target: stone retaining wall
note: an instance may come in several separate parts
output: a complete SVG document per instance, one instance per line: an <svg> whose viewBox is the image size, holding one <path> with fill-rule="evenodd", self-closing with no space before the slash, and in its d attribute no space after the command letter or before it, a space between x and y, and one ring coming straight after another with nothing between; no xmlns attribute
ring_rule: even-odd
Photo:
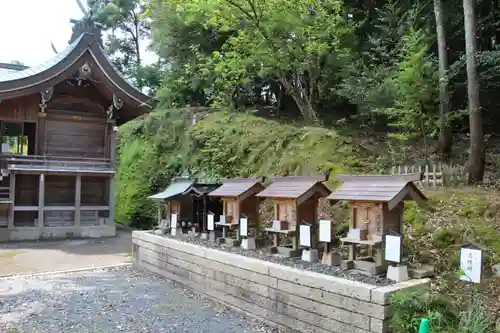
<svg viewBox="0 0 500 333"><path fill-rule="evenodd" d="M392 293L407 288L428 287L428 280L413 280L385 287L380 287L317 273L302 270L204 247L155 235L142 231L133 231L133 250L134 266L160 275L168 279L182 284L215 300L255 317L261 318L276 325L288 328L298 332L333 333L386 333L390 315L388 302Z"/></svg>

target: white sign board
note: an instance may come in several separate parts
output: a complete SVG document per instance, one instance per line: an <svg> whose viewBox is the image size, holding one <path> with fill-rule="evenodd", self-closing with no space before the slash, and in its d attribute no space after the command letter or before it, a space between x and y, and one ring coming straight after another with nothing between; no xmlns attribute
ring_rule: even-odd
<svg viewBox="0 0 500 333"><path fill-rule="evenodd" d="M329 220L320 220L319 223L319 241L321 242L325 242L330 243L332 239L332 232L331 221Z"/></svg>
<svg viewBox="0 0 500 333"><path fill-rule="evenodd" d="M385 235L385 260L390 262L399 263L401 262L402 237L395 235Z"/></svg>
<svg viewBox="0 0 500 333"><path fill-rule="evenodd" d="M311 247L311 226L305 225L300 225L299 231L300 237L300 246L309 247Z"/></svg>
<svg viewBox="0 0 500 333"><path fill-rule="evenodd" d="M173 228L177 228L178 216L178 214L172 214L171 217L171 227Z"/></svg>
<svg viewBox="0 0 500 333"><path fill-rule="evenodd" d="M240 235L243 236L248 236L248 219L246 218L240 218Z"/></svg>
<svg viewBox="0 0 500 333"><path fill-rule="evenodd" d="M214 215L210 214L208 215L207 216L207 229L210 231L214 231Z"/></svg>
<svg viewBox="0 0 500 333"><path fill-rule="evenodd" d="M460 280L476 283L480 283L482 274L482 252L480 249L462 248L460 258L460 267L463 271L464 275L460 276Z"/></svg>
<svg viewBox="0 0 500 333"><path fill-rule="evenodd" d="M224 223L225 225L226 221L226 216L225 215L221 215L219 221L220 223Z"/></svg>

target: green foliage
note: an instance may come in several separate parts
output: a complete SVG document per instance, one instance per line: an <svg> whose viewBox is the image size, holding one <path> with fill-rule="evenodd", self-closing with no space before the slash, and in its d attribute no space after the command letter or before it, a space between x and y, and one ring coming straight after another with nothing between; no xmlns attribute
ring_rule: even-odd
<svg viewBox="0 0 500 333"><path fill-rule="evenodd" d="M324 83L330 80L326 72L333 75L336 68L348 60L349 27L342 14L342 5L340 1L334 0L313 3L308 0L291 1L273 0L262 2L242 0L229 1L223 0L200 0L181 1L167 0L163 2L168 6L174 3L187 25L191 25L195 22L205 22L205 28L212 28L219 32L230 35L221 48L208 55L198 51L198 47L193 45L192 50L197 56L198 62L190 66L189 71L198 73L205 79L212 78L212 84L204 88L205 93L210 96L214 105L222 106L230 105L233 97L238 89L248 90L255 77L270 78L280 82L286 93L291 96L307 122L317 121L315 107L319 97L327 93Z"/></svg>
<svg viewBox="0 0 500 333"><path fill-rule="evenodd" d="M467 297L469 301L464 304L459 304L455 303L449 298L442 295L432 295L426 292L420 290L409 292L400 292L393 295L391 301L394 313L391 322L392 333L417 333L420 322L422 318L428 318L430 322L430 333L485 333L494 331L494 321L486 313L481 295L473 288Z"/></svg>
<svg viewBox="0 0 500 333"><path fill-rule="evenodd" d="M452 333L453 331L448 329L458 321L458 317L452 302L444 297L437 297L433 296L428 293L419 290L410 292L400 292L393 295L391 301L391 305L393 309L393 316L391 320L391 324L392 332L397 333L417 333L421 319L425 317L429 318L430 323L431 333Z"/></svg>
<svg viewBox="0 0 500 333"><path fill-rule="evenodd" d="M167 186L171 178L182 173L217 179L234 177L306 174L322 172L340 173L347 172L362 166L355 151L349 141L335 132L323 129L285 125L246 114L233 114L226 112L211 112L193 127L189 125L195 113L203 114L212 110L206 109L186 109L159 110L147 116L130 122L122 126L119 133L119 158L117 194L117 220L122 223L135 225L139 222L144 227L152 225L155 217L155 207L146 197Z"/></svg>

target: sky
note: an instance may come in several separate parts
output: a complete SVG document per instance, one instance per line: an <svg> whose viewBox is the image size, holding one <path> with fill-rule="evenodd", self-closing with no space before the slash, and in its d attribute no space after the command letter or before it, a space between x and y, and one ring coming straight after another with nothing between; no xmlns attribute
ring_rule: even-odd
<svg viewBox="0 0 500 333"><path fill-rule="evenodd" d="M71 34L72 25L69 20L84 17L75 0L0 0L0 62L10 63L15 60L19 61L28 66L35 66L54 56L51 46L51 41L59 52L68 45ZM152 58L150 53L143 58Z"/></svg>

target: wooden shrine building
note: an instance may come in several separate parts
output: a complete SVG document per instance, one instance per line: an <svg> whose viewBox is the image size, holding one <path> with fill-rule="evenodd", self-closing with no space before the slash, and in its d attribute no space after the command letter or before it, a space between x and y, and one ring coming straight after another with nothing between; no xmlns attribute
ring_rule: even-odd
<svg viewBox="0 0 500 333"><path fill-rule="evenodd" d="M259 215L260 199L254 196L264 189L263 183L266 178L237 178L224 180L222 186L210 193L209 196L222 198L223 204L223 219L219 218L219 222L215 223L223 228L223 238L227 238L227 232L238 229L240 217L248 217L249 227L256 227L256 236L259 236Z"/></svg>
<svg viewBox="0 0 500 333"><path fill-rule="evenodd" d="M327 181L327 175L321 176L302 176L280 177L272 177L272 183L265 190L257 194L257 197L264 198L268 198L274 200L274 219L272 227L264 229L273 236L273 252L276 251L281 254L292 257L299 256L301 252L299 248L299 227L302 221L312 224L314 229L318 221L318 203L320 198L328 196L331 192L322 182ZM279 235L283 235L291 241L291 244L279 244Z"/></svg>
<svg viewBox="0 0 500 333"><path fill-rule="evenodd" d="M384 272L388 266L383 259L383 235L390 231L402 233L402 226L405 200L413 200L420 204L424 204L427 199L421 191L412 182L422 180L419 173L406 175L377 175L357 176L337 175L336 180L344 181L342 185L327 198L333 202L348 201L350 212L350 227L348 235L339 240L344 244L349 246L349 259L343 263L346 269L352 268L366 271L372 274L379 274ZM356 246L365 246L370 248L372 253L367 257L357 259Z"/></svg>
<svg viewBox="0 0 500 333"><path fill-rule="evenodd" d="M103 50L100 29L91 19L83 19L75 23L69 45L51 59L35 67L0 64L0 137L2 145L0 183L0 241L33 240L44 238L115 236L114 211L115 174L116 168L116 138L117 126L154 108L155 100L133 87L115 68Z"/></svg>
<svg viewBox="0 0 500 333"><path fill-rule="evenodd" d="M208 183L199 182L195 179L191 179L184 177L175 177L167 188L163 191L149 197L150 199L158 201L159 205L158 212L158 223L160 226L165 225L170 226L170 223L172 214L177 214L177 219L178 227L183 228L186 232L188 227L192 227L199 231L207 232L207 216L209 212L219 215L222 214L223 209L221 201L217 198L212 198L207 196L221 185L217 183Z"/></svg>

